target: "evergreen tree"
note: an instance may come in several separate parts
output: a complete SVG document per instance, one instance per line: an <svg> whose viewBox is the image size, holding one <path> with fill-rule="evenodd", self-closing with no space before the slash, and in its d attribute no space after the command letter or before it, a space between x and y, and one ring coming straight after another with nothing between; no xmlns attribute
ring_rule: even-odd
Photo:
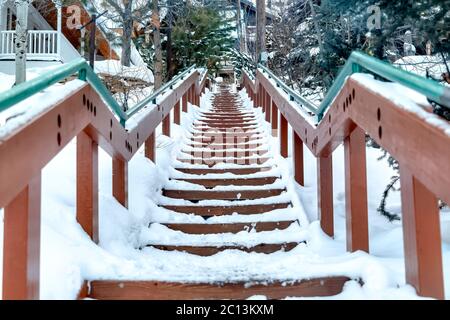
<svg viewBox="0 0 450 320"><path fill-rule="evenodd" d="M229 21L220 15L220 13L208 7L199 7L193 6L186 13L186 15L178 18L172 30L172 44L176 69L184 68L194 64L201 66L206 66L211 72L220 68L219 64L224 57L228 55L229 49L233 46L234 42L230 34L232 30L228 23Z"/></svg>

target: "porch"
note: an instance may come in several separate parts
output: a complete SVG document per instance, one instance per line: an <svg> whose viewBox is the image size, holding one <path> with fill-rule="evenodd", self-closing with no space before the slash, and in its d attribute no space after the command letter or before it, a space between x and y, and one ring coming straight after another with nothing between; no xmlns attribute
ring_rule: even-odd
<svg viewBox="0 0 450 320"><path fill-rule="evenodd" d="M32 61L62 61L61 53L62 29L62 8L58 1L54 1L57 12L57 30L53 30L49 24L42 17L37 9L31 4L28 9L28 25L26 55L27 60ZM17 17L16 7L12 1L7 1L0 5L0 60L15 60L15 54L16 33L15 29Z"/></svg>

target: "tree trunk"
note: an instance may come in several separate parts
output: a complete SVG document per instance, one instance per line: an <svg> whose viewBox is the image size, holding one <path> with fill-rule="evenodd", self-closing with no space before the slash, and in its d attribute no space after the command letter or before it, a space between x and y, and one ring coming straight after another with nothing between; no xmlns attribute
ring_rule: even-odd
<svg viewBox="0 0 450 320"><path fill-rule="evenodd" d="M131 62L131 41L133 26L132 8L133 0L124 0L124 4L125 8L124 9L123 24L122 47L122 51L121 64L124 66L130 66Z"/></svg>
<svg viewBox="0 0 450 320"><path fill-rule="evenodd" d="M237 21L237 28L239 44L240 52L245 52L245 46L242 29L241 12L241 1L239 0L237 0L237 13L236 17Z"/></svg>
<svg viewBox="0 0 450 320"><path fill-rule="evenodd" d="M15 83L16 85L26 81L26 61L28 26L28 8L29 4L28 0L16 0L15 2L17 10L17 16L15 38L15 62L16 66L15 75Z"/></svg>
<svg viewBox="0 0 450 320"><path fill-rule="evenodd" d="M172 9L173 11L173 2L172 0L168 0L168 11L167 13L168 17L167 19L168 23L167 36L166 57L166 62L167 78L170 82L174 74L173 56L172 47L172 34L173 14Z"/></svg>
<svg viewBox="0 0 450 320"><path fill-rule="evenodd" d="M266 51L265 37L266 17L265 11L266 9L265 0L256 0L257 11L256 16L257 14L256 20L257 18L256 25L256 60L260 62L260 54Z"/></svg>
<svg viewBox="0 0 450 320"><path fill-rule="evenodd" d="M158 0L152 0L153 8L152 17L153 31L154 45L155 49L154 72L154 88L155 90L161 87L162 83L162 50L161 46L160 27L160 22L158 4Z"/></svg>
<svg viewBox="0 0 450 320"><path fill-rule="evenodd" d="M313 2L311 1L313 0L308 0L309 5L311 10L311 16L313 21L317 39L319 47L320 53L322 53L323 46L321 45L323 44L322 39L320 28L318 22L316 18L316 14Z"/></svg>

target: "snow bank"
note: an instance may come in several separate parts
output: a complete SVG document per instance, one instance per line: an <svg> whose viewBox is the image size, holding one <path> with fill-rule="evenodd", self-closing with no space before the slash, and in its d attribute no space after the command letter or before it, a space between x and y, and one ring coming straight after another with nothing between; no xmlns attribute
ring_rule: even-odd
<svg viewBox="0 0 450 320"><path fill-rule="evenodd" d="M103 61L95 61L94 67L96 74L101 73L106 74L112 76L120 75L120 76L138 79L151 83L155 82L154 81L153 73L144 65L136 66L131 66L129 67L121 65L120 61L116 60L105 60Z"/></svg>

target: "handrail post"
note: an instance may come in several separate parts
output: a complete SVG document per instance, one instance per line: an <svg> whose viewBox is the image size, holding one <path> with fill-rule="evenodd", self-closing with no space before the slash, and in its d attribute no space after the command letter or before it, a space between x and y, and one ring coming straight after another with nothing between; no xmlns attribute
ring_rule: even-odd
<svg viewBox="0 0 450 320"><path fill-rule="evenodd" d="M77 205L76 209L77 213L77 220L88 235L92 238L94 242L98 243L98 159L98 145L84 130L77 135L77 162L76 167L77 173L77 184L76 191Z"/></svg>
<svg viewBox="0 0 450 320"><path fill-rule="evenodd" d="M437 198L418 180L413 175L404 165L400 165L400 172L401 193L402 205L402 215L406 277L406 282L415 287L419 295L426 296L430 296L439 299L444 299L444 289L443 270L441 246L440 221L440 216Z"/></svg>
<svg viewBox="0 0 450 320"><path fill-rule="evenodd" d="M271 111L270 113L271 98L269 94L265 89L264 92L265 97L264 102L264 107L266 111L266 121L270 123L271 121Z"/></svg>
<svg viewBox="0 0 450 320"><path fill-rule="evenodd" d="M272 115L271 120L272 118L271 124L272 132L272 136L276 137L278 133L278 107L274 101L272 99L271 107L271 111ZM282 117L282 115L279 116ZM280 129L281 131L281 126Z"/></svg>
<svg viewBox="0 0 450 320"><path fill-rule="evenodd" d="M263 107L262 106L262 86L260 83L258 86L257 96L258 94L257 105L258 107L262 107L262 112L264 113L265 111Z"/></svg>
<svg viewBox="0 0 450 320"><path fill-rule="evenodd" d="M4 230L3 273L3 300L12 300L39 299L40 265L40 244L41 216L41 172L35 177L28 184L4 209Z"/></svg>
<svg viewBox="0 0 450 320"><path fill-rule="evenodd" d="M292 129L293 136L293 140L294 162L294 167L295 179L298 184L302 186L304 186L304 167L303 142L300 137L295 131L296 130Z"/></svg>
<svg viewBox="0 0 450 320"><path fill-rule="evenodd" d="M328 236L333 237L334 235L334 225L333 192L333 182L332 159L332 154L326 156L319 156L317 159L317 183L318 215L320 220L320 224L322 229Z"/></svg>
<svg viewBox="0 0 450 320"><path fill-rule="evenodd" d="M167 115L164 118L162 122L162 131L163 135L170 137L171 128L169 127L171 126L170 121L170 110Z"/></svg>
<svg viewBox="0 0 450 320"><path fill-rule="evenodd" d="M126 208L128 208L128 165L127 161L122 159L118 157L113 157L112 162L113 160L112 167L112 188L114 197L120 204Z"/></svg>
<svg viewBox="0 0 450 320"><path fill-rule="evenodd" d="M280 115L280 152L282 156L282 157L287 158L288 156L288 122L287 120L281 112ZM276 122L277 122L277 119L271 121Z"/></svg>
<svg viewBox="0 0 450 320"><path fill-rule="evenodd" d="M182 99L182 111L186 113L188 112L188 108L187 104L188 100L188 94L187 92L183 94Z"/></svg>
<svg viewBox="0 0 450 320"><path fill-rule="evenodd" d="M178 125L180 125L180 100L178 100L175 105L174 108L174 123Z"/></svg>
<svg viewBox="0 0 450 320"><path fill-rule="evenodd" d="M155 144L155 132L153 132L147 139L145 142L145 157L146 157L154 163L156 163Z"/></svg>
<svg viewBox="0 0 450 320"><path fill-rule="evenodd" d="M347 250L351 252L361 250L369 252L368 225L367 187L366 170L366 153L365 132L357 126L344 141L345 165L345 186L346 208L347 247Z"/></svg>

